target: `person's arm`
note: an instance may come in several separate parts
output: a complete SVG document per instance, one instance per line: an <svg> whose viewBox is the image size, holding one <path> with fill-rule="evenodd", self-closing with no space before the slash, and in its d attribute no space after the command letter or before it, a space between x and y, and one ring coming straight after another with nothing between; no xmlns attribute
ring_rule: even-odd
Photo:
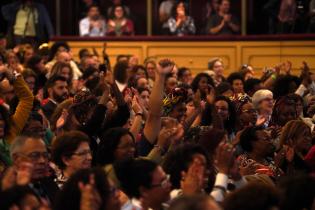
<svg viewBox="0 0 315 210"><path fill-rule="evenodd" d="M169 60L165 59L166 60L161 60L159 64L157 66L156 79L150 96L149 105L149 112L148 117L145 124L144 130L144 134L147 140L152 144L155 142L159 132L161 128L161 114L163 105L163 101L165 78L166 74L172 72L174 65L174 63Z"/></svg>
<svg viewBox="0 0 315 210"><path fill-rule="evenodd" d="M129 130L133 135L135 140L140 131L142 124L143 115L143 111L141 107L138 102L136 97L134 97L132 103L132 107L134 111L135 115L134 119L131 126Z"/></svg>
<svg viewBox="0 0 315 210"><path fill-rule="evenodd" d="M12 72L8 71L7 72L7 77L8 79L13 85L15 93L19 100L15 113L12 115L11 119L13 123L10 128L9 132L9 136L7 138L9 144L13 141L14 137L20 133L24 127L28 119L33 106L34 96L21 75L20 75L15 78Z"/></svg>
<svg viewBox="0 0 315 210"><path fill-rule="evenodd" d="M227 190L228 178L230 167L233 160L233 155L235 150L233 149L231 145L221 142L216 150L215 162L215 166L218 170L218 174L216 175L216 179L212 192L209 194L218 202L222 202L224 199Z"/></svg>
<svg viewBox="0 0 315 210"><path fill-rule="evenodd" d="M125 101L122 94L117 86L115 82L114 82L111 87L112 87L113 96L116 98L117 106L118 108L110 118L111 119L106 119L104 125L103 124L103 129L106 129L114 127L120 127L124 125L126 123L130 116L130 111L128 105Z"/></svg>
<svg viewBox="0 0 315 210"><path fill-rule="evenodd" d="M89 23L85 18L83 19L79 22L79 30L80 36L88 36L89 34Z"/></svg>
<svg viewBox="0 0 315 210"><path fill-rule="evenodd" d="M225 22L223 18L219 25L211 27L212 25L211 23L210 26L209 33L212 34L217 34L221 31L225 24Z"/></svg>
<svg viewBox="0 0 315 210"><path fill-rule="evenodd" d="M106 89L99 100L98 104L95 109L91 117L83 128L84 132L90 136L91 136L98 132L100 129L104 120L107 108L106 105L109 99L109 89Z"/></svg>

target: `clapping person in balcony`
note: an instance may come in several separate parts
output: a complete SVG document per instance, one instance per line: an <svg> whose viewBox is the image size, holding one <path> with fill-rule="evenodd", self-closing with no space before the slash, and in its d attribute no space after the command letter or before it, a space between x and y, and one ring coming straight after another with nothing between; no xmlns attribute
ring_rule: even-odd
<svg viewBox="0 0 315 210"><path fill-rule="evenodd" d="M189 16L188 15L188 11L187 6L183 3L185 2L180 2L176 5L173 17L171 17L168 21L169 30L170 34L174 34L178 36L188 35L192 35L195 34L196 30L196 29L193 18Z"/></svg>
<svg viewBox="0 0 315 210"><path fill-rule="evenodd" d="M237 19L234 15L231 14L230 9L230 1L228 0L219 0L220 4L218 14L215 15L210 18L208 23L207 32L208 34L221 35L238 34L240 31L240 26Z"/></svg>
<svg viewBox="0 0 315 210"><path fill-rule="evenodd" d="M131 20L126 17L124 9L121 5L116 5L113 10L114 14L112 18L110 19L109 20L107 24L107 34L110 35L118 36L125 35L134 35L134 24Z"/></svg>
<svg viewBox="0 0 315 210"><path fill-rule="evenodd" d="M88 36L92 37L103 36L106 34L106 25L105 20L101 15L98 6L93 4L89 7L87 17L83 18L80 22L79 24L80 32L80 36Z"/></svg>

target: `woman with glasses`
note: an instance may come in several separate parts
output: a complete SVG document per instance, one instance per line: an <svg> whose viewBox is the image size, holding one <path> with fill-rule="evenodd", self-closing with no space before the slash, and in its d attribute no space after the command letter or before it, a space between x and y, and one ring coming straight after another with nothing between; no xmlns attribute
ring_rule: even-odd
<svg viewBox="0 0 315 210"><path fill-rule="evenodd" d="M53 162L57 165L58 169L56 169L57 173L57 177L56 181L59 187L61 188L65 182L69 179L69 177L77 171L81 169L86 169L91 167L92 159L92 153L89 146L89 141L90 143L89 137L85 134L81 132L77 131L71 131L67 132L60 136L58 136L52 145L52 158Z"/></svg>

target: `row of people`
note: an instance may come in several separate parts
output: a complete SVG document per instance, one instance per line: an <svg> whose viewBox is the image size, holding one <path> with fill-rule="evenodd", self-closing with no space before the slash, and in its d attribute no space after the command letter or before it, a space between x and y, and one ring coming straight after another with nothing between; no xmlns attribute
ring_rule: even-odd
<svg viewBox="0 0 315 210"><path fill-rule="evenodd" d="M21 49L8 49L0 66L1 91L0 128L1 198L0 209L28 208L97 210L102 209L223 209L311 209L314 205L314 174L315 170L314 141L314 75L305 61L302 66L300 77L292 75L292 64L288 61L264 71L262 77L258 77L256 68L246 65L226 77L223 61L219 58L210 59L207 71L193 75L190 69L177 66L175 62L168 59L157 60L148 57L142 65L136 56L118 55L116 64L112 67L105 49L102 57L86 49L81 49L78 62L72 58L71 48L66 42L56 43L49 50L49 57L42 56L43 49L35 49L30 45ZM19 54L25 49L29 52Z"/></svg>

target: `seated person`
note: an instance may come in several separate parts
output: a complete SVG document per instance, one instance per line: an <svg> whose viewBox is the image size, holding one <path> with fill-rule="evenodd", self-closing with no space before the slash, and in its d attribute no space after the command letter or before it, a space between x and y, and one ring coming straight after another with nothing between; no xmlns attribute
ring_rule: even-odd
<svg viewBox="0 0 315 210"><path fill-rule="evenodd" d="M104 36L106 33L106 25L105 20L100 14L99 7L96 5L91 5L88 10L88 12L87 16L80 21L79 26L80 32L80 36L89 36L93 37L100 36Z"/></svg>
<svg viewBox="0 0 315 210"><path fill-rule="evenodd" d="M134 35L134 23L129 19L125 16L125 12L123 7L120 5L118 5L114 7L114 14L113 18L109 19L107 26L107 34L110 35L120 36L123 35Z"/></svg>
<svg viewBox="0 0 315 210"><path fill-rule="evenodd" d="M113 18L114 16L113 12L116 6L118 5L122 6L124 11L125 11L125 15L126 17L130 17L131 15L130 8L126 5L125 5L123 0L113 0L111 1L112 5L113 6L110 6L107 10L107 18Z"/></svg>
<svg viewBox="0 0 315 210"><path fill-rule="evenodd" d="M179 2L176 6L175 9L173 17L169 18L168 23L169 30L170 34L174 34L178 36L188 35L192 35L195 34L196 30L196 29L193 18L189 16L188 15L187 7L183 2Z"/></svg>
<svg viewBox="0 0 315 210"><path fill-rule="evenodd" d="M238 34L240 31L240 26L238 21L237 18L230 13L230 1L228 0L221 0L218 13L213 16L209 19L207 30L208 35L209 34L220 35L234 34Z"/></svg>

